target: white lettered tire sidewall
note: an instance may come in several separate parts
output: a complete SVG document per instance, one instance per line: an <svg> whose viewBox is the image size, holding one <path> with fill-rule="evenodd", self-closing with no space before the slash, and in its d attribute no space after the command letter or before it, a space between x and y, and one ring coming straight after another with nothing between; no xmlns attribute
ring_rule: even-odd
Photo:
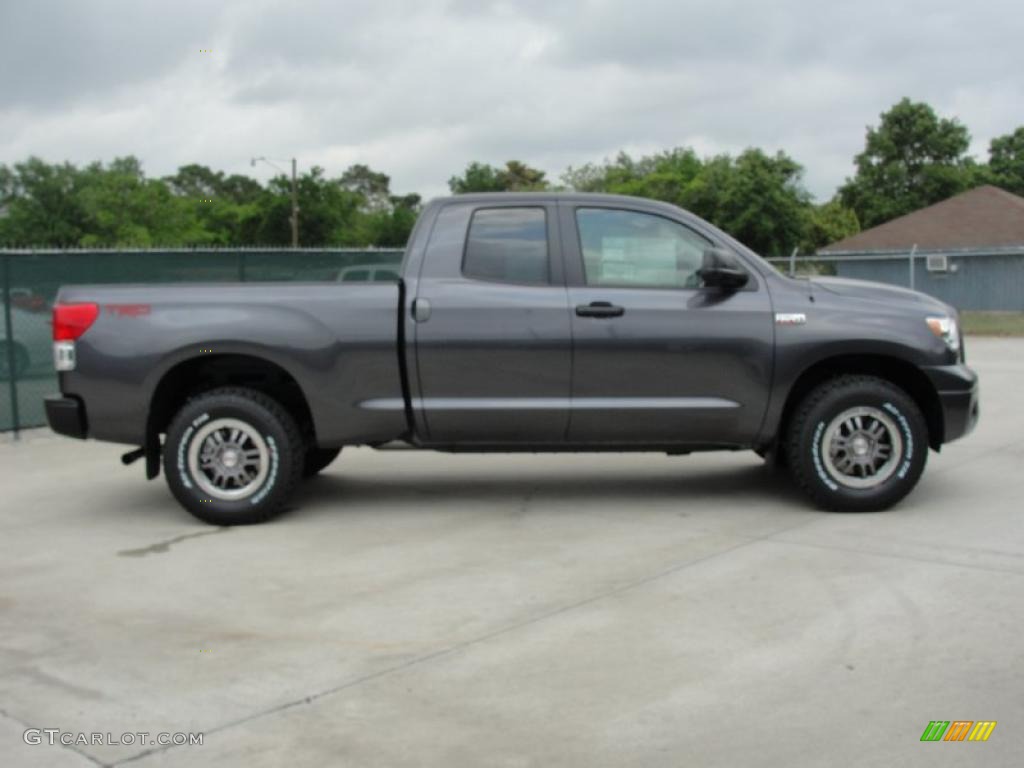
<svg viewBox="0 0 1024 768"><path fill-rule="evenodd" d="M279 404L260 392L239 388L224 388L210 391L191 400L177 413L168 428L164 449L164 466L167 482L175 498L192 514L209 523L220 525L240 525L263 522L281 510L293 490L301 472L305 453L294 420ZM243 497L235 500L214 497L203 489L194 474L194 464L189 461L189 456L205 425L224 419L239 420L259 435L266 448L266 471L259 484Z"/></svg>
<svg viewBox="0 0 1024 768"><path fill-rule="evenodd" d="M885 380L866 376L844 376L825 383L811 392L798 409L790 426L788 458L794 478L819 506L836 511L876 511L890 507L912 491L922 473L927 459L928 443L927 427L919 408L905 392ZM900 446L900 455L892 474L876 486L868 488L854 488L842 483L828 471L823 453L823 439L830 422L838 415L849 409L867 407L880 410L897 429Z"/></svg>

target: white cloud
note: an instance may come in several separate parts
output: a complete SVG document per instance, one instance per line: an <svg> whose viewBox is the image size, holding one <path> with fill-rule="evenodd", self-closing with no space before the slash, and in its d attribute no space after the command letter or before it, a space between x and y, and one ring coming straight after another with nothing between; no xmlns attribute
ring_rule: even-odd
<svg viewBox="0 0 1024 768"><path fill-rule="evenodd" d="M983 153L990 139L1024 124L1024 84L1019 75L1024 23L1015 3L984 0L974 3L864 0L853 5L790 0L767 3L730 0L578 0L574 2L438 0L415 2L236 0L215 7L208 3L82 2L4 3L0 12L0 162L16 162L29 154L81 163L135 153L151 175L167 174L183 163L200 162L231 172L267 174L269 169L249 169L250 156L299 157L301 165L321 164L334 176L351 163L364 162L391 175L395 191L443 194L447 178L475 159L498 164L514 157L541 167L556 179L566 167L613 156L622 148L641 153L685 144L709 154L752 146L785 150L805 166L808 186L819 197L828 197L850 172L867 124L904 95L930 102L944 115L959 115L975 136L974 151Z"/></svg>

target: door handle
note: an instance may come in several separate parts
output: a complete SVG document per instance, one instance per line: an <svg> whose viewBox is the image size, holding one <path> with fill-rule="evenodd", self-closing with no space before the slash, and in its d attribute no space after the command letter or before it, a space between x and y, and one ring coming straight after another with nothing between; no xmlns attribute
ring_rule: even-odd
<svg viewBox="0 0 1024 768"><path fill-rule="evenodd" d="M575 311L577 316L582 317L605 318L610 318L622 316L626 310L623 307L611 304L610 302L596 301L589 304L577 305Z"/></svg>

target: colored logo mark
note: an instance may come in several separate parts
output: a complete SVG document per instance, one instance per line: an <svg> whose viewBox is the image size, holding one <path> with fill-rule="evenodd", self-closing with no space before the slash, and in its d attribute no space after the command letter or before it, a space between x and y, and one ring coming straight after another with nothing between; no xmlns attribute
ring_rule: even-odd
<svg viewBox="0 0 1024 768"><path fill-rule="evenodd" d="M998 721L930 721L921 737L920 741L988 741Z"/></svg>
<svg viewBox="0 0 1024 768"><path fill-rule="evenodd" d="M114 314L123 317L137 317L150 314L151 306L147 304L106 304L105 308L108 313Z"/></svg>

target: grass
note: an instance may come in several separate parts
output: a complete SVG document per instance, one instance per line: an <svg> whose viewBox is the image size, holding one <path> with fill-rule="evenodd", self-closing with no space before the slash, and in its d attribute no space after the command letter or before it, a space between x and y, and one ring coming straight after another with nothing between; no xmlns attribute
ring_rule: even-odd
<svg viewBox="0 0 1024 768"><path fill-rule="evenodd" d="M1024 336L1024 312L1003 312L963 311L961 317L964 333L974 335L999 336Z"/></svg>

